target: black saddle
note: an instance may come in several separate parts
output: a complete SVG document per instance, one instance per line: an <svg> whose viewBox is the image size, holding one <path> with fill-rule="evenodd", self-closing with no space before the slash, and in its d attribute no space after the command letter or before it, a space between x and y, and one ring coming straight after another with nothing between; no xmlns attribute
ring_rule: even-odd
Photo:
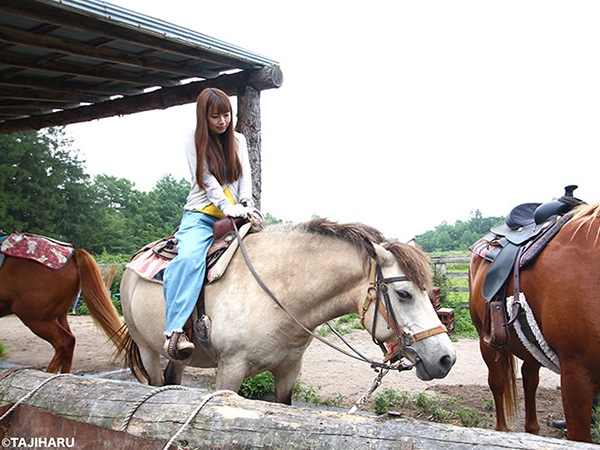
<svg viewBox="0 0 600 450"><path fill-rule="evenodd" d="M558 232L567 220L558 220L575 207L585 202L574 197L573 193L577 186L570 185L565 188L565 195L556 200L546 203L525 203L517 206L507 215L505 223L495 226L485 238L489 242L495 242L500 250L494 253L492 263L487 273L482 292L484 298L489 301L500 293L513 269L518 254L527 252L534 240L544 242L543 246L537 244L535 254L529 254L527 259L528 263L532 263L546 245ZM542 240L542 236L546 235L551 230L550 239L546 238Z"/></svg>
<svg viewBox="0 0 600 450"><path fill-rule="evenodd" d="M507 320L506 300L510 274L514 279L514 296L519 295L520 289L519 273L521 268L533 263L537 257L572 216L571 210L584 202L574 197L573 192L578 186L570 185L565 188L565 195L557 200L546 203L525 203L514 208L507 216L505 223L493 227L490 232L471 247L473 251L482 247L486 249L485 258L493 262L487 272L482 291L482 295L486 301L486 308L483 323L483 342L491 348L499 349L507 345L509 337L508 329L519 314L518 310L513 311L511 322Z"/></svg>

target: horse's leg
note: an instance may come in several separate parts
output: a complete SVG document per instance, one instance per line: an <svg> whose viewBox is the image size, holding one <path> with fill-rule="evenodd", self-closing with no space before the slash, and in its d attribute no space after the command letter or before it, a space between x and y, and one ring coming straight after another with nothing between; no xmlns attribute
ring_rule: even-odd
<svg viewBox="0 0 600 450"><path fill-rule="evenodd" d="M72 363L74 354L74 350L76 342L76 339L73 334L68 321L68 313L65 313L58 317L59 323L63 329L67 331L73 338L72 350L68 353L67 357L63 363L62 367L60 369L61 373L70 373L72 368Z"/></svg>
<svg viewBox="0 0 600 450"><path fill-rule="evenodd" d="M540 427L537 419L536 398L536 394L539 383L539 373L540 365L534 362L530 362L524 361L521 370L523 382L525 410L525 431L534 434L539 434Z"/></svg>
<svg viewBox="0 0 600 450"><path fill-rule="evenodd" d="M496 351L490 348L480 339L480 348L482 356L488 368L488 384L493 395L496 412L496 431L511 431L507 425L505 413L505 395L510 396L510 390L507 391L511 381L509 372L513 366L511 363L513 357L505 350Z"/></svg>
<svg viewBox="0 0 600 450"><path fill-rule="evenodd" d="M160 354L155 351L143 342L139 342L137 343L142 363L149 377L149 385L154 386L163 386L164 384L163 374L160 365Z"/></svg>
<svg viewBox="0 0 600 450"><path fill-rule="evenodd" d="M294 386L302 364L302 360L298 360L297 363L280 368L272 371L275 381L275 399L276 401L284 404L291 405Z"/></svg>
<svg viewBox="0 0 600 450"><path fill-rule="evenodd" d="M248 370L246 363L235 362L235 363L227 362L220 358L218 365L218 369L215 384L216 390L230 390L234 392L238 392L242 383L247 376Z"/></svg>
<svg viewBox="0 0 600 450"><path fill-rule="evenodd" d="M183 364L180 364L170 361L164 371L164 381L165 385L181 385L182 377L185 367Z"/></svg>
<svg viewBox="0 0 600 450"><path fill-rule="evenodd" d="M580 367L577 363L561 360L561 391L563 407L567 424L567 439L586 442L592 442L590 430L593 400L596 393L589 376L585 370Z"/></svg>
<svg viewBox="0 0 600 450"><path fill-rule="evenodd" d="M31 321L23 321L26 326L35 334L48 342L53 346L55 353L46 370L48 373L57 373L60 369L62 373L68 373L71 371L72 361L75 344L75 338L67 324L66 328L60 323L60 319L56 319L49 321L43 321L39 320ZM63 319L66 321L66 317Z"/></svg>

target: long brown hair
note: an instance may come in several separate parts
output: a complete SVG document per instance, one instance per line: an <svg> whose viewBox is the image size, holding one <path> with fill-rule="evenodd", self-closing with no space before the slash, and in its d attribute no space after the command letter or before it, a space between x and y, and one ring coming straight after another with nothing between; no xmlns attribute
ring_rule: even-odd
<svg viewBox="0 0 600 450"><path fill-rule="evenodd" d="M212 111L221 114L232 113L232 108L228 97L223 91L215 88L205 88L198 97L196 110L197 120L195 135L195 143L197 159L196 176L198 184L201 188L205 188L202 176L205 162L209 172L223 185L236 181L242 174L242 166L237 152L238 144L234 134L234 128L232 122L220 137L222 153L216 140L210 133L208 127L208 116Z"/></svg>

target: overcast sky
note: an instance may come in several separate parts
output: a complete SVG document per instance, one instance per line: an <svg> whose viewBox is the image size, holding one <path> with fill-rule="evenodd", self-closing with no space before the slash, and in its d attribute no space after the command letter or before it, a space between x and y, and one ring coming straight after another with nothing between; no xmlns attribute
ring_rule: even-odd
<svg viewBox="0 0 600 450"><path fill-rule="evenodd" d="M589 202L599 202L598 151L600 147L600 1L400 1L283 1L113 0L114 4L191 29L259 53L279 62L285 78L282 88L262 92L262 210L284 220L306 221L314 214L343 222L360 221L381 229L389 237L405 241L446 221L468 220L471 211L478 209L486 216L506 215L517 203L551 200L563 193L564 185L578 184L577 196ZM91 175L103 173L132 180L139 190L150 190L162 175L170 173L177 178L190 178L183 154L183 134L195 121L193 104L179 107L67 126Z"/></svg>

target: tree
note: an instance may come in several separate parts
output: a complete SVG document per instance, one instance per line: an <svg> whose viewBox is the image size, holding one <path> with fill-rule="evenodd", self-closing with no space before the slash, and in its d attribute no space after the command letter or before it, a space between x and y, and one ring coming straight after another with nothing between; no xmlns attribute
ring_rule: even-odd
<svg viewBox="0 0 600 450"><path fill-rule="evenodd" d="M489 231L491 227L503 220L503 217L492 217L484 218L479 210L475 210L471 212L469 220L465 222L457 220L453 226L444 221L433 230L430 230L420 235L416 236L417 243L427 252L458 251L467 251L468 247Z"/></svg>
<svg viewBox="0 0 600 450"><path fill-rule="evenodd" d="M84 173L84 164L78 157L77 151L71 148L72 142L64 136L64 128L51 128L38 132L26 132L0 135L0 227L6 231L18 230L41 234L63 240L76 240L83 239L85 228L91 226L88 222L90 206L89 176Z"/></svg>

